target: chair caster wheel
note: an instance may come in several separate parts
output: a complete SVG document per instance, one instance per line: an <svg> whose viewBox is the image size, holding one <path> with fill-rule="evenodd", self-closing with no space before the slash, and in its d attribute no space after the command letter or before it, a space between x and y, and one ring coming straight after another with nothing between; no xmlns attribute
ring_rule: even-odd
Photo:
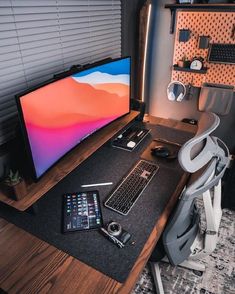
<svg viewBox="0 0 235 294"><path fill-rule="evenodd" d="M198 276L199 276L199 277L203 275L203 271L195 270L193 270L193 273Z"/></svg>

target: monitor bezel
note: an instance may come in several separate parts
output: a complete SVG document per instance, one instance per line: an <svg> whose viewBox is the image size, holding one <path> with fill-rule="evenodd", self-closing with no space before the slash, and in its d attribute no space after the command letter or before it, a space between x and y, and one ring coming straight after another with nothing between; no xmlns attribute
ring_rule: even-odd
<svg viewBox="0 0 235 294"><path fill-rule="evenodd" d="M71 71L73 72L68 71L64 76L50 79L40 84L25 91L19 93L15 95L15 98L17 107L20 126L23 135L24 143L29 163L28 169L31 175L34 182L37 182L54 167L61 160L69 153L76 148L83 142L84 142L94 134L98 132L111 124L117 120L129 114L131 110L131 81L132 63L130 55L125 57L116 58L112 59L112 58L108 59L106 58L103 60L98 61L91 64L85 65L81 67L76 71ZM80 72L102 65L121 60L130 58L130 76L129 99L129 108L128 112L124 114L102 127L98 129L88 136L79 142L73 147L65 153L56 161L45 171L39 176L37 176L35 165L33 160L33 156L29 139L26 127L20 100L21 97L26 95L32 92L45 86L61 80Z"/></svg>

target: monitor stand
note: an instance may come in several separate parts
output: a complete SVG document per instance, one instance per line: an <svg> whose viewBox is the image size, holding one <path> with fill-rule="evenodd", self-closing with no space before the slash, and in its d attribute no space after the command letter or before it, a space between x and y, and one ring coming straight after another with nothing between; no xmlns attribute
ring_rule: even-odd
<svg viewBox="0 0 235 294"><path fill-rule="evenodd" d="M98 131L84 141L76 147L64 157L52 168L36 183L32 182L30 179L26 179L27 191L26 195L21 199L17 201L9 197L0 189L0 200L1 201L19 210L23 211L27 209L32 205L54 186L61 180L65 177L72 171L80 164L91 155L99 148L124 128L140 114L136 111L131 111L130 113L124 116L113 122L104 128Z"/></svg>

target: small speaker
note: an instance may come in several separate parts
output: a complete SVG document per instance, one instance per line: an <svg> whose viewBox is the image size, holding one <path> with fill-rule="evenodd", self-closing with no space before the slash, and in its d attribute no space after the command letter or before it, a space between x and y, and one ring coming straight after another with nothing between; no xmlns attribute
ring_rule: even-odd
<svg viewBox="0 0 235 294"><path fill-rule="evenodd" d="M137 116L136 120L141 121L143 121L144 116L145 112L145 105L146 107L145 103L140 100L135 99L131 99L131 110L135 110L140 112L141 113Z"/></svg>

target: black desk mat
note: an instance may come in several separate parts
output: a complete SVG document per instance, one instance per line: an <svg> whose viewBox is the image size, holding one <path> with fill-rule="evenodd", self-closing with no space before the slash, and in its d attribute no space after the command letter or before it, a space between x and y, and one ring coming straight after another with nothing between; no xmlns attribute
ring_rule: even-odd
<svg viewBox="0 0 235 294"><path fill-rule="evenodd" d="M149 185L133 207L128 216L122 216L102 206L103 221L106 222L113 220L120 222L125 229L132 234L131 240L134 241L134 245L129 244L123 249L118 248L105 238L97 231L77 232L66 234L61 234L62 208L62 194L66 192L88 190L81 187L81 184L97 183L102 182L113 182L115 185L109 186L98 187L100 195L101 202L103 202L114 187L140 157L143 152L155 137L163 137L169 140L182 143L192 136L190 133L174 130L161 126L145 125L151 129L150 133L138 147L132 153L120 149L112 148L110 142L107 143L98 150L90 157L47 193L37 202L38 206L38 212L35 216L28 213L19 211L0 202L0 216L10 222L23 229L94 268L108 276L122 283L127 279L128 275L132 268L160 215L167 203L181 177L183 172L176 162L170 168L168 164L161 159L158 163L160 167L157 173Z"/></svg>

